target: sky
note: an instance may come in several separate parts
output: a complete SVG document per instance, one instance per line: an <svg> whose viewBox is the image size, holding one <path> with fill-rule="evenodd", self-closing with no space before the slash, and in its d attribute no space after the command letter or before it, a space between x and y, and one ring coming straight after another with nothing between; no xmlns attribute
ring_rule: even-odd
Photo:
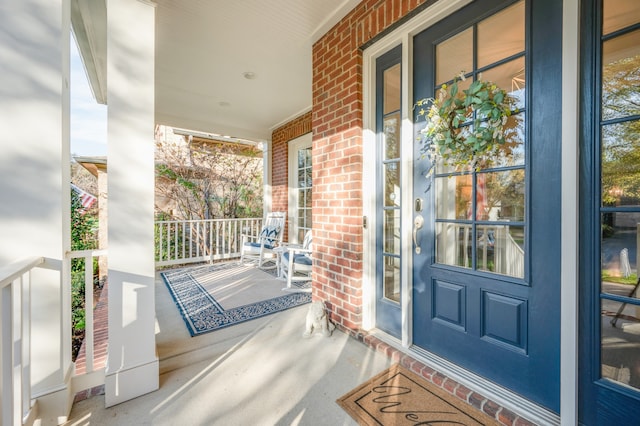
<svg viewBox="0 0 640 426"><path fill-rule="evenodd" d="M84 68L78 52L76 43L72 35L71 44L70 94L71 98L70 125L70 133L71 155L76 156L107 156L107 107L96 102L89 86Z"/></svg>

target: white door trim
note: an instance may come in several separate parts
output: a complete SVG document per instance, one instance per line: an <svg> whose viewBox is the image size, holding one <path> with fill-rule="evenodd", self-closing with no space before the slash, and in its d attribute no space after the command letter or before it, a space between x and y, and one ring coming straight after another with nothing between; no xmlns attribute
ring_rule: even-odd
<svg viewBox="0 0 640 426"><path fill-rule="evenodd" d="M375 147L376 141L375 118L375 95L376 91L375 70L376 59L394 47L402 44L402 125L401 144L403 153L401 178L403 209L401 216L403 225L402 230L401 264L402 276L402 347L409 348L412 343L412 315L411 310L412 270L411 255L412 251L411 224L413 220L413 138L412 113L413 109L412 88L412 60L411 53L413 36L468 4L472 0L454 0L445 2L437 2L397 28L363 52L363 184L362 188L363 202L363 214L368 223L363 233L363 330L375 329L375 302L376 266L375 262L376 244L376 207L377 197L375 185L370 184L376 181L376 150L366 147Z"/></svg>

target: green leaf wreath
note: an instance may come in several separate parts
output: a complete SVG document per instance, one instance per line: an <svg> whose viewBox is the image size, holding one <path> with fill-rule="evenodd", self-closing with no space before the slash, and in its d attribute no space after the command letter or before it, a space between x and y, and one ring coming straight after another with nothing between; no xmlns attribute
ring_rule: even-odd
<svg viewBox="0 0 640 426"><path fill-rule="evenodd" d="M492 82L479 80L473 81L468 89L459 91L458 82L465 79L463 72L453 80L451 85L444 84L438 92L438 97L419 100L415 106L418 110L417 117L425 117L426 125L420 132L420 141L423 145L421 152L435 164L438 159L442 159L444 165L452 167L456 170L467 168L477 169L480 165L498 156L505 145L505 126L514 109L516 100Z"/></svg>

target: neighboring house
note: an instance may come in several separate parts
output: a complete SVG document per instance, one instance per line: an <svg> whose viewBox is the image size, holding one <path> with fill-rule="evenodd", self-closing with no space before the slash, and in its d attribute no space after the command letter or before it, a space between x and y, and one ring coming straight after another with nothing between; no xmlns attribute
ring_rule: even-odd
<svg viewBox="0 0 640 426"><path fill-rule="evenodd" d="M263 155L258 142L245 140L224 138L209 134L159 125L156 129L156 194L155 201L156 213L164 218L177 219L214 219L261 216L263 184Z"/></svg>
<svg viewBox="0 0 640 426"><path fill-rule="evenodd" d="M638 231L633 227L640 205L637 187L639 141L640 4L635 0L368 0L337 3L350 5L321 24L312 41L310 103L290 109L266 125L245 110L239 115L263 133L242 136L265 143L265 211L287 211L295 226L288 231L292 241L312 226L314 238L313 296L326 302L334 322L358 339L371 334L398 350L451 376L470 389L481 389L493 400L540 423L585 424L636 424L640 416L640 347L636 299L602 279L603 274L620 270L611 260L622 247L629 248L632 269L636 269ZM39 117L25 144L3 143L0 191L12 203L0 203L1 230L6 246L0 252L2 265L22 256L42 255L61 260L65 249L64 165L68 160L64 136L64 66L70 14L97 98L109 104L109 313L120 320L109 323L109 364L105 376L107 405L113 405L158 388L158 371L154 335L153 196L153 126L180 120L165 109L167 98L194 97L195 89L156 84L168 71L155 65L155 52L180 41L167 36L166 17L180 12L157 0L157 10L145 1L109 0L109 20L99 6L67 1L34 0L1 17L0 43L28 64L0 53L6 81L20 84L3 83L1 135L14 135ZM428 179L415 139L419 127L413 106L416 100L428 97L461 71L495 81L510 92L518 92L521 104L512 125L521 128L520 155L493 167L462 174L437 172ZM39 346L52 361L36 375L37 389L45 395L44 409L69 400L63 391L68 365ZM207 129L217 124L240 131L227 101L205 98L202 107L215 103L221 122L194 115L183 118L189 128ZM51 284L35 301L43 310L64 303L56 292L59 276L45 273ZM261 95L261 108L275 110L290 101L288 90L277 86L277 94ZM461 193L472 207L484 196L492 202L483 215L459 214ZM518 189L505 196L478 184L485 179ZM624 326L612 327L611 318L626 303ZM228 37L224 44L243 52L247 39ZM106 40L81 29L104 29ZM28 185L37 170L40 186ZM24 242L25 235L37 235L38 242ZM293 51L303 43L285 46Z"/></svg>

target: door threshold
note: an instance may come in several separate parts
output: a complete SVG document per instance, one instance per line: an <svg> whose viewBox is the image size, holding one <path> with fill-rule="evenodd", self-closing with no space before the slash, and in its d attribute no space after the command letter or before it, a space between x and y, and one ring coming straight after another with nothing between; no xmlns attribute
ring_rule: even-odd
<svg viewBox="0 0 640 426"><path fill-rule="evenodd" d="M481 395L496 404L537 425L560 425L560 416L544 407L520 396L505 388L485 379L472 372L454 364L436 355L414 345L409 348L403 347L400 340L379 329L373 329L369 332L369 336L392 348L391 352L372 341L373 339L364 338L364 342L378 351L385 352L391 358L401 363L407 363L406 367L412 367L412 363L402 357L403 354L444 376L441 380L431 381L444 388L458 397L460 396L443 386L444 382L449 379ZM480 401L477 408L481 408L485 401ZM475 405L474 401L466 400L470 404Z"/></svg>

